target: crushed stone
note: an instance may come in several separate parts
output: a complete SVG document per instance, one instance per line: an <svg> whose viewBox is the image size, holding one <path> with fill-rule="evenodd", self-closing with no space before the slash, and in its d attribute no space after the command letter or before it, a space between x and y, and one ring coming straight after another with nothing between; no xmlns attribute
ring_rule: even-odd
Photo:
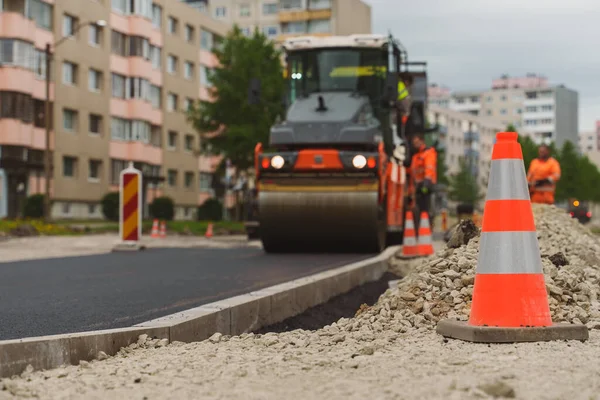
<svg viewBox="0 0 600 400"><path fill-rule="evenodd" d="M600 356L600 309L598 299L600 288L600 241L584 226L556 207L533 205L552 317L554 321L586 324L591 330L589 342L555 342L484 345L444 339L434 332L437 321L444 318L468 319L477 262L480 235L457 248L446 248L427 258L408 262L393 258L390 262L390 271L405 276L395 288L387 290L375 305L361 307L353 318L343 318L316 331L297 329L290 332L258 334L250 333L232 337L217 334L202 342L185 344L176 342L170 344L142 335L136 343L120 351L116 356L49 371L33 371L29 367L22 376L0 381L0 400L38 396L49 399L82 398L195 398L218 399L224 398L273 399L284 397L324 399L411 398L473 399L499 397L510 398L594 398L600 390L596 369L582 367L594 365ZM560 252L565 259L555 265Z"/></svg>

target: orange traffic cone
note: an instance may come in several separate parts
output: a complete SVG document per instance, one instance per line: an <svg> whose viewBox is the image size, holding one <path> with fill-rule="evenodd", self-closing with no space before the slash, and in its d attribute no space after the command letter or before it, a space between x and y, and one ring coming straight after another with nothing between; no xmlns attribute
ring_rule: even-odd
<svg viewBox="0 0 600 400"><path fill-rule="evenodd" d="M160 227L160 237L162 238L166 238L167 234L166 233L166 225L165 221L162 221Z"/></svg>
<svg viewBox="0 0 600 400"><path fill-rule="evenodd" d="M470 318L468 323L454 320L443 320L438 324L437 331L444 336L476 342L512 342L554 340L585 340L589 337L586 325L552 324L535 225L526 178L521 147L517 141L517 132L500 132L493 149L487 196L484 211L479 255L474 284Z"/></svg>
<svg viewBox="0 0 600 400"><path fill-rule="evenodd" d="M432 243L432 237L429 220L428 216L426 212L421 212L417 243L418 251L419 256L428 256L434 254L434 251Z"/></svg>
<svg viewBox="0 0 600 400"><path fill-rule="evenodd" d="M412 211L406 211L406 217L403 242L401 258L411 258L419 256L416 235Z"/></svg>
<svg viewBox="0 0 600 400"><path fill-rule="evenodd" d="M158 219L154 219L152 228L151 235L152 238L156 238L160 237L159 230L159 223Z"/></svg>
<svg viewBox="0 0 600 400"><path fill-rule="evenodd" d="M213 236L213 224L211 223L209 223L205 235L206 238L212 238Z"/></svg>

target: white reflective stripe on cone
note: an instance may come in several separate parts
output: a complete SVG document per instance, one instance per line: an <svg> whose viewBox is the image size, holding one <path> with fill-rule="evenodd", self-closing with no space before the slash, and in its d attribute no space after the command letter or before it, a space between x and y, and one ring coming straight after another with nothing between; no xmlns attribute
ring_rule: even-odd
<svg viewBox="0 0 600 400"><path fill-rule="evenodd" d="M418 244L432 244L432 239L430 235L421 235L423 236L419 236L418 240Z"/></svg>
<svg viewBox="0 0 600 400"><path fill-rule="evenodd" d="M537 239L537 235L535 231L512 231L508 232L484 232L481 234L479 255L476 274L538 274L543 272L539 247Z"/></svg>
<svg viewBox="0 0 600 400"><path fill-rule="evenodd" d="M519 159L500 159L491 161L491 165L486 200L530 200L523 161Z"/></svg>
<svg viewBox="0 0 600 400"><path fill-rule="evenodd" d="M414 237L405 237L404 240L404 245L407 246L413 246L417 245L416 238Z"/></svg>
<svg viewBox="0 0 600 400"><path fill-rule="evenodd" d="M422 227L423 228L430 228L429 220L428 218L426 219L421 219L420 228Z"/></svg>
<svg viewBox="0 0 600 400"><path fill-rule="evenodd" d="M405 228L406 230L411 229L415 230L413 229L415 228L413 220L407 220L405 224Z"/></svg>

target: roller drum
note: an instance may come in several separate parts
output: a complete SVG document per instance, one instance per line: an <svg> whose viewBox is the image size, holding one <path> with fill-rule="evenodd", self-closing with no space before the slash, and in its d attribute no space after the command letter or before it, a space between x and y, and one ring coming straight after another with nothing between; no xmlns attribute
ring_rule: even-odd
<svg viewBox="0 0 600 400"><path fill-rule="evenodd" d="M382 251L385 245L385 224L384 213L378 201L378 191L347 191L315 190L307 192L289 192L265 191L259 192L259 208L260 230L264 248L268 252L313 250L376 253Z"/></svg>

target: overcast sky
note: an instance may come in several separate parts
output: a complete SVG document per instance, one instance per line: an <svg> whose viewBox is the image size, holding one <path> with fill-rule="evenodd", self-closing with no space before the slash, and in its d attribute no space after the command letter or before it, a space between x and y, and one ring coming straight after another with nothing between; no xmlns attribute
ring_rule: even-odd
<svg viewBox="0 0 600 400"><path fill-rule="evenodd" d="M520 76L531 71L546 76L552 84L562 84L579 92L579 111L580 131L594 130L595 121L600 119L600 0L379 0L363 0L372 6L373 33L387 33L389 29L408 49L409 59L428 62L430 83L434 82L456 90L485 89L490 87L492 79L506 73L513 76Z"/></svg>

